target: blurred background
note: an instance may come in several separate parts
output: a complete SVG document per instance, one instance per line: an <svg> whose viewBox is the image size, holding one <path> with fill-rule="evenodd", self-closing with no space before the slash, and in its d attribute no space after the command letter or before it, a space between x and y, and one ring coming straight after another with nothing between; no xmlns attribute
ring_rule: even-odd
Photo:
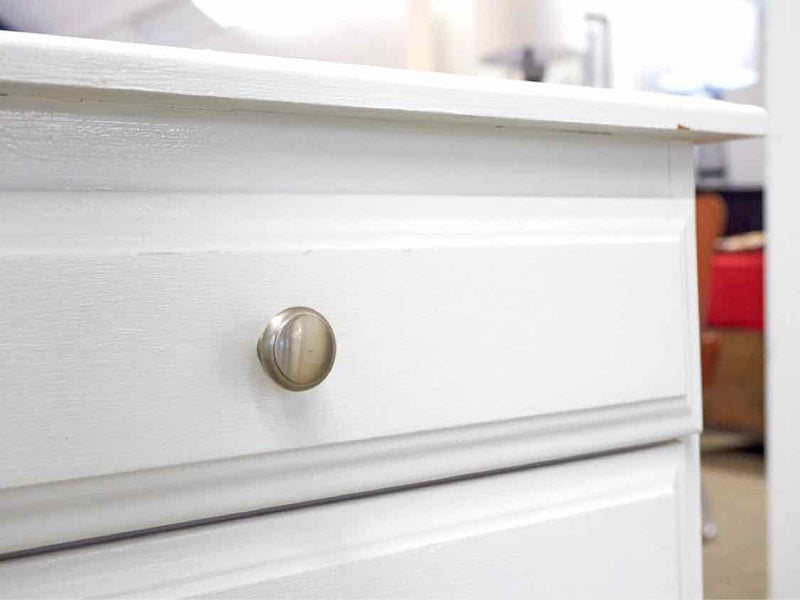
<svg viewBox="0 0 800 600"><path fill-rule="evenodd" d="M251 0L0 0L0 29L359 64L495 78L702 96L758 105L763 103L762 23L768 5L756 0ZM753 598L766 596L764 440L763 234L763 139L698 147L696 159L698 255L705 425L703 452L705 594L711 598Z"/></svg>

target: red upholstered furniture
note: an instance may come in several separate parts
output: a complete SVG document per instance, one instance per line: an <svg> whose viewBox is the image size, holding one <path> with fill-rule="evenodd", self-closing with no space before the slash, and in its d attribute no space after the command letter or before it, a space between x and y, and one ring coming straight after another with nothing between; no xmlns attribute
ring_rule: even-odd
<svg viewBox="0 0 800 600"><path fill-rule="evenodd" d="M763 288L764 256L761 250L741 252L717 252L711 260L710 290L707 321L710 333L714 333L719 341L719 355L714 366L714 378L707 382L704 376L704 418L706 428L731 430L762 438L764 429L764 399Z"/></svg>
<svg viewBox="0 0 800 600"><path fill-rule="evenodd" d="M763 330L763 279L764 263L762 250L741 252L717 252L712 259L711 291L709 302L708 324L712 327L735 327Z"/></svg>

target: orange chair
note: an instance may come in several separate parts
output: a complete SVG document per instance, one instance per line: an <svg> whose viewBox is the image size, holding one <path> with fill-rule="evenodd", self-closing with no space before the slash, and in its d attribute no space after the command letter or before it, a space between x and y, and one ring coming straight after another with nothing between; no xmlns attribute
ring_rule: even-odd
<svg viewBox="0 0 800 600"><path fill-rule="evenodd" d="M710 293L710 283L715 240L722 236L727 219L727 209L723 199L718 194L708 193L702 193L697 196L696 207L697 267L698 273L698 293L701 339L701 359L703 387L709 386L713 381L720 353L720 335L706 329L707 324Z"/></svg>

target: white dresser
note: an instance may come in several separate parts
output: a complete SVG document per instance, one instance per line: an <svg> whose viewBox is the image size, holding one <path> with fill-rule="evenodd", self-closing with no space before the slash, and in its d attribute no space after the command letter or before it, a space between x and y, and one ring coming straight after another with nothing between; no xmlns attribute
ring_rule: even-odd
<svg viewBox="0 0 800 600"><path fill-rule="evenodd" d="M0 555L0 595L15 597L135 596L142 597L696 597L701 595L698 451L701 411L694 245L693 143L760 135L766 124L761 109L701 100L30 35L0 35Z"/></svg>

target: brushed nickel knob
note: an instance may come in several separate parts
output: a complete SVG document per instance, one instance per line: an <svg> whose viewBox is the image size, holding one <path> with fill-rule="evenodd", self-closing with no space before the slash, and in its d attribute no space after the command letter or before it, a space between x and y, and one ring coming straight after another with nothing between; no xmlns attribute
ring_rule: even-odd
<svg viewBox="0 0 800 600"><path fill-rule="evenodd" d="M276 383L289 390L300 391L313 388L324 380L331 370L335 359L336 347L335 335L329 323L319 312L307 307L292 307L284 310L275 315L268 324L257 344L257 354L264 369Z"/></svg>

